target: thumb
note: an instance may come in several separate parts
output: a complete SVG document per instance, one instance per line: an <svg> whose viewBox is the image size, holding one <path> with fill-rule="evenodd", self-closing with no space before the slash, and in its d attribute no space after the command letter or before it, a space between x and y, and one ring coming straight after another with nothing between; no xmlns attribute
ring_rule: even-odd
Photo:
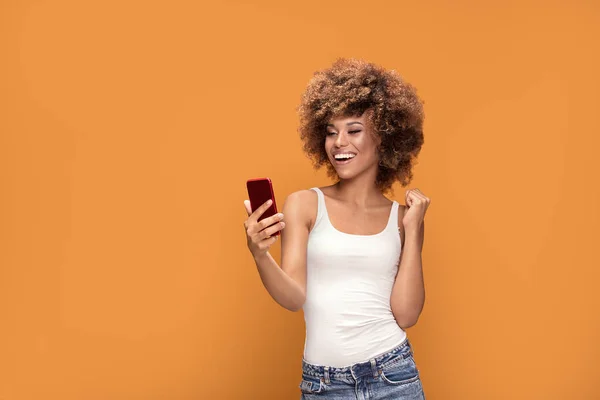
<svg viewBox="0 0 600 400"><path fill-rule="evenodd" d="M244 200L244 204L246 211L249 217L252 214L251 205L249 200Z"/></svg>

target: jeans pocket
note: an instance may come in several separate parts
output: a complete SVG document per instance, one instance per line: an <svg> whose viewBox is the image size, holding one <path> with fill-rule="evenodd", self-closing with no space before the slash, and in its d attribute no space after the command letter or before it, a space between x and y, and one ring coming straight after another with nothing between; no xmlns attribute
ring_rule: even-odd
<svg viewBox="0 0 600 400"><path fill-rule="evenodd" d="M411 353L405 357L399 354L398 360L384 364L380 370L380 375L384 382L393 385L401 385L410 383L419 380L419 372Z"/></svg>
<svg viewBox="0 0 600 400"><path fill-rule="evenodd" d="M321 378L305 374L302 375L302 380L299 386L300 389L303 394L315 394L320 393L324 390L324 386L323 379Z"/></svg>

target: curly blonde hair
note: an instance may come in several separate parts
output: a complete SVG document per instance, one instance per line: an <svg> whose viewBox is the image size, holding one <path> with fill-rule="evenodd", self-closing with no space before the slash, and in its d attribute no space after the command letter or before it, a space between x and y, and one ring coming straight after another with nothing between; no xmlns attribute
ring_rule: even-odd
<svg viewBox="0 0 600 400"><path fill-rule="evenodd" d="M375 185L385 192L389 191L396 180L403 186L407 186L413 178L412 168L424 142L423 129L423 103L416 94L416 89L393 70L387 70L380 66L357 59L338 58L330 68L315 72L302 96L298 110L300 118L299 131L304 150L318 169L325 163L329 177L339 178L329 160L325 149L326 127L331 118L347 116L359 116L368 111L369 120L375 134L381 139L378 149L380 163Z"/></svg>

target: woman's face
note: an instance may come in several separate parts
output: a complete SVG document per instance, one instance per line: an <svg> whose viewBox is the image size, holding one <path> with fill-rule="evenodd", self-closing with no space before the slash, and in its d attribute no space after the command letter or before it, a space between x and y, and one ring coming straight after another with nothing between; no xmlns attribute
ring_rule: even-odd
<svg viewBox="0 0 600 400"><path fill-rule="evenodd" d="M327 126L327 133L325 143L325 147L329 160L335 169L338 175L342 179L350 179L362 174L366 171L373 171L375 179L377 172L379 161L379 157L377 150L378 143L375 138L372 131L372 128L366 112L358 117L346 117L332 118Z"/></svg>

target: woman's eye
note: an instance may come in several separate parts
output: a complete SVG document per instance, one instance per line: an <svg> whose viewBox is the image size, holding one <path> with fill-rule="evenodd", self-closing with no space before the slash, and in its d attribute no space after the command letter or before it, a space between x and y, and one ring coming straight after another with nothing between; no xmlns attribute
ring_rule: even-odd
<svg viewBox="0 0 600 400"><path fill-rule="evenodd" d="M348 132L352 134L360 132L360 130L355 130L354 131L350 131Z"/></svg>
<svg viewBox="0 0 600 400"><path fill-rule="evenodd" d="M326 134L328 136L333 135L336 133L334 132L327 131Z"/></svg>

